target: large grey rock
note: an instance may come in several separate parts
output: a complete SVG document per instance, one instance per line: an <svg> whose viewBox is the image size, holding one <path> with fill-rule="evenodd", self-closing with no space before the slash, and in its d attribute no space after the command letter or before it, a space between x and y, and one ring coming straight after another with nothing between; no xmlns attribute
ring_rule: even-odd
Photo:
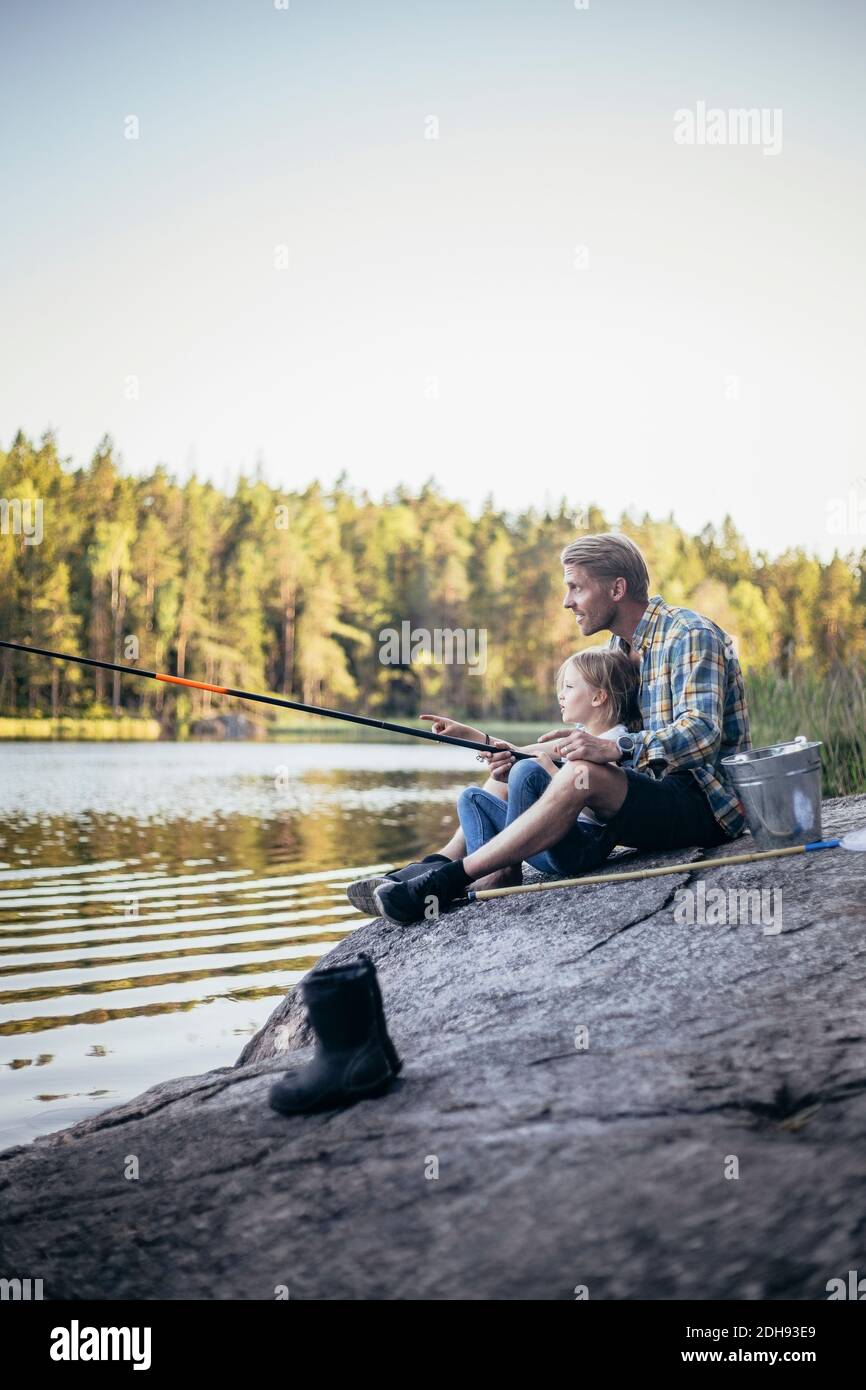
<svg viewBox="0 0 866 1390"><path fill-rule="evenodd" d="M595 1298L825 1298L827 1280L866 1267L866 1026L866 856L836 851L701 871L701 853L633 857L621 868L692 860L690 871L622 884L550 891L477 904L406 930L374 921L337 946L328 963L368 950L378 964L391 1032L406 1064L400 1079L386 1097L323 1116L285 1119L269 1111L265 1098L274 1074L309 1059L309 1040L296 992L290 993L233 1067L158 1085L128 1104L0 1156L0 1275L43 1278L46 1297L270 1299L280 1284L295 1298L573 1298L580 1284ZM782 890L782 931L755 925L678 925L676 891L704 879L707 888ZM831 834L866 820L866 796L825 802L824 830ZM131 1154L140 1162L138 1181L123 1177ZM574 1046L579 1026L588 1027L588 1048ZM721 853L749 850L747 838Z"/></svg>

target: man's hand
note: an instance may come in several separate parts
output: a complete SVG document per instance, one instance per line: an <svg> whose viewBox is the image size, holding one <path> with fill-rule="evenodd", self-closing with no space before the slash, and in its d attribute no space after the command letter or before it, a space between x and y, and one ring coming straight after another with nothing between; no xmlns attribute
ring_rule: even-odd
<svg viewBox="0 0 866 1390"><path fill-rule="evenodd" d="M571 731L569 737L558 744L558 755L569 761L589 761L599 763L619 763L621 754L615 740L597 737L582 731Z"/></svg>

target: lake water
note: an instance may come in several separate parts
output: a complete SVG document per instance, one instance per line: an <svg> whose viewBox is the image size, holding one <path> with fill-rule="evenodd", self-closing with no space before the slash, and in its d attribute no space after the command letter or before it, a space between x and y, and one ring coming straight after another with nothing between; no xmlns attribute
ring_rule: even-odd
<svg viewBox="0 0 866 1390"><path fill-rule="evenodd" d="M362 871L402 863L441 845L455 823L454 802L461 787L484 776L469 751L433 745L281 742L268 744L68 743L0 744L0 1148L21 1143L131 1098L156 1082L234 1063L246 1040L262 1025L279 999L332 945L369 920L349 907L343 886Z"/></svg>

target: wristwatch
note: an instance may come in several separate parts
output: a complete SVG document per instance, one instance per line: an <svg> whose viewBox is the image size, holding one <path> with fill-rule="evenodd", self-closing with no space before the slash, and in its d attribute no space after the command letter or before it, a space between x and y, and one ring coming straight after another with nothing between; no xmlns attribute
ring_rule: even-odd
<svg viewBox="0 0 866 1390"><path fill-rule="evenodd" d="M616 744L620 752L620 763L630 760L633 754L635 746L635 741L633 737L628 734L617 736Z"/></svg>

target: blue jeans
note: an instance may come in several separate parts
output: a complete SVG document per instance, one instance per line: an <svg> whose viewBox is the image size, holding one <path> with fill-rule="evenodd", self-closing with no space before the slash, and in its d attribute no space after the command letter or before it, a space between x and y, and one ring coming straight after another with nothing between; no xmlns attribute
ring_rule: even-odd
<svg viewBox="0 0 866 1390"><path fill-rule="evenodd" d="M550 783L550 776L535 759L521 759L513 765L509 775L507 801L475 784L460 793L457 806L461 827L467 843L467 854L473 853L514 821L540 798ZM575 823L557 843L529 857L526 862L542 872L563 877L570 877L596 866L608 857L614 842L606 827L577 819Z"/></svg>

